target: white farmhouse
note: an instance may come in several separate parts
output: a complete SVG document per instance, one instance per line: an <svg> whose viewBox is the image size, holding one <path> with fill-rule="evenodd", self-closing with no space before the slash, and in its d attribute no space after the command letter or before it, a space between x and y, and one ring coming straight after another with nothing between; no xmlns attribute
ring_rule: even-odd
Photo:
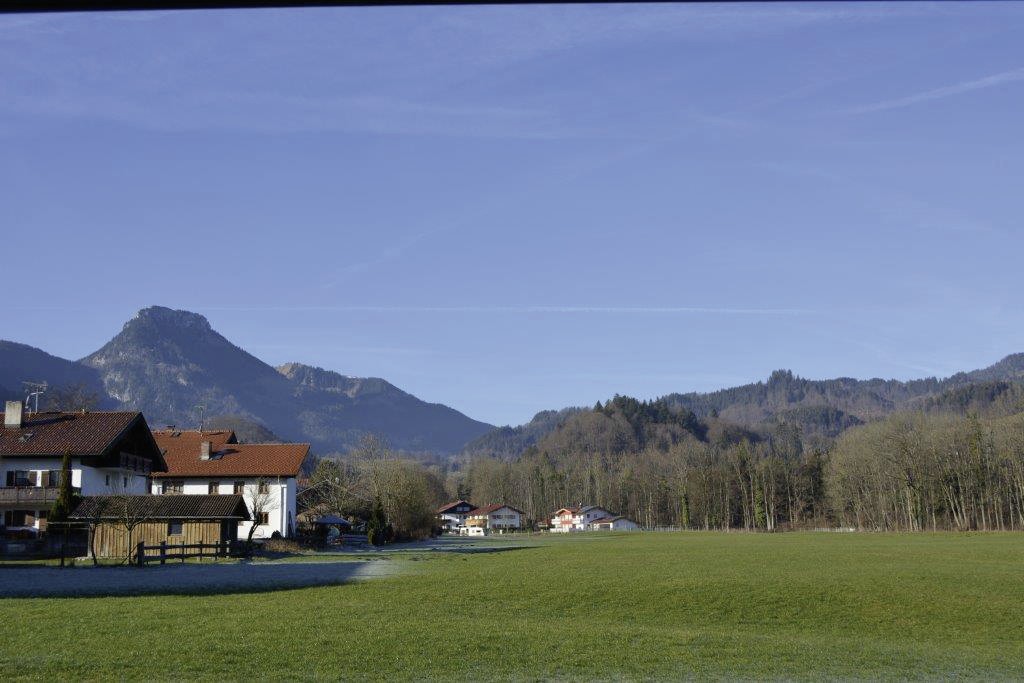
<svg viewBox="0 0 1024 683"><path fill-rule="evenodd" d="M48 512L58 497L63 456L70 454L71 484L75 493L85 496L106 495L145 494L149 473L162 471L167 466L143 416L140 412L41 412L26 414L20 401L8 401L5 406L3 427L0 431L0 526L6 531L33 535L46 530Z"/></svg>
<svg viewBox="0 0 1024 683"><path fill-rule="evenodd" d="M592 523L599 519L615 517L616 515L604 508L597 506L583 506L562 508L555 512L550 522L550 531L556 533L562 533L592 530Z"/></svg>
<svg viewBox="0 0 1024 683"><path fill-rule="evenodd" d="M510 506L502 504L493 504L471 510L467 515L464 533L468 535L481 535L493 532L503 533L507 531L516 530L522 528L522 511Z"/></svg>
<svg viewBox="0 0 1024 683"><path fill-rule="evenodd" d="M437 517L439 525L444 532L453 533L460 533L465 526L468 513L477 507L466 500L460 500L446 504L437 510Z"/></svg>
<svg viewBox="0 0 1024 683"><path fill-rule="evenodd" d="M255 525L253 538L264 539L274 536L291 537L295 534L297 478L309 450L309 444L239 444L233 431L185 431L169 429L152 433L163 452L168 471L153 475L152 493L165 495L184 494L229 494L242 495L253 519L239 522L239 538L247 538L251 527Z"/></svg>

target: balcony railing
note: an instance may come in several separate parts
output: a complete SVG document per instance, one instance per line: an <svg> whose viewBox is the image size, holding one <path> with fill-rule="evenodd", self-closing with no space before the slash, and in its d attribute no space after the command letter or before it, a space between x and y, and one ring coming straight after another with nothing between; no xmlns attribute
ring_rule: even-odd
<svg viewBox="0 0 1024 683"><path fill-rule="evenodd" d="M60 487L14 486L9 487L0 487L0 505L50 505L56 501L60 494ZM73 489L76 494L80 489Z"/></svg>

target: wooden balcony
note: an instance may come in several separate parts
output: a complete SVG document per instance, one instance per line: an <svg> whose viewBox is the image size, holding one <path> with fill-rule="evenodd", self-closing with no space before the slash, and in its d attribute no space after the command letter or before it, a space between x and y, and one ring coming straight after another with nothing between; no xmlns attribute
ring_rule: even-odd
<svg viewBox="0 0 1024 683"><path fill-rule="evenodd" d="M16 486L0 487L0 505L7 507L12 506L16 507L23 506L30 509L37 509L41 506L48 506L53 504L59 496L60 491L59 487ZM78 488L73 490L75 494L79 492Z"/></svg>

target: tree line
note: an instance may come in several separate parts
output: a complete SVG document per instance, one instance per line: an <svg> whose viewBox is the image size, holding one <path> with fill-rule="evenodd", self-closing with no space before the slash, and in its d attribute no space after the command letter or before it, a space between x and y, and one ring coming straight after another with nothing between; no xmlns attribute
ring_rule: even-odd
<svg viewBox="0 0 1024 683"><path fill-rule="evenodd" d="M993 418L905 412L847 430L824 446L820 438L806 438L799 425L782 421L755 433L710 417L696 426L690 413L674 414L653 402L639 407L618 398L596 409L576 416L514 460L475 457L447 476L448 491L474 501L503 501L521 508L530 519L541 521L561 505L596 504L625 515L646 527L767 530L833 527L841 526L865 530L1024 529L1024 414Z"/></svg>
<svg viewBox="0 0 1024 683"><path fill-rule="evenodd" d="M686 409L666 401L641 402L627 397L618 397L590 409L566 413L563 422L515 458L473 455L454 461L413 459L389 451L379 440L369 439L346 458L320 461L311 480L309 500L323 508L388 525L388 538L418 538L433 532L437 505L460 498L479 504L504 503L521 509L531 526L547 521L554 510L567 505L595 504L629 517L645 527L765 530L848 527L865 530L991 530L1024 528L1024 413L1001 418L906 412L844 430L836 439L824 444L818 435L806 437L800 425L782 420L757 430L743 428L713 416L700 419Z"/></svg>

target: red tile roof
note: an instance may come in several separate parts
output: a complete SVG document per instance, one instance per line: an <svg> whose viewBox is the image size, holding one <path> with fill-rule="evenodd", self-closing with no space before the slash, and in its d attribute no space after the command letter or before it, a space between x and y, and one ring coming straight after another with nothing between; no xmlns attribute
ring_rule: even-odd
<svg viewBox="0 0 1024 683"><path fill-rule="evenodd" d="M227 444L236 444L237 440L234 432L230 430L154 430L153 435L160 448L165 451L165 458L185 459L194 455L198 458L202 441L210 441L213 451L219 450Z"/></svg>
<svg viewBox="0 0 1024 683"><path fill-rule="evenodd" d="M164 456L168 467L167 472L153 475L164 478L237 476L244 477L265 476L297 477L309 450L309 444L234 444L234 433L230 431L188 431L174 432L166 430L153 433L158 445L165 450ZM211 441L211 457L207 460L199 459L202 441Z"/></svg>
<svg viewBox="0 0 1024 683"><path fill-rule="evenodd" d="M154 465L159 465L159 450L153 442L144 418L140 412L78 412L74 413L44 412L27 415L23 418L21 427L0 427L0 457L21 457L25 456L60 457L69 452L74 457L97 457L111 454L115 448L154 460Z"/></svg>

